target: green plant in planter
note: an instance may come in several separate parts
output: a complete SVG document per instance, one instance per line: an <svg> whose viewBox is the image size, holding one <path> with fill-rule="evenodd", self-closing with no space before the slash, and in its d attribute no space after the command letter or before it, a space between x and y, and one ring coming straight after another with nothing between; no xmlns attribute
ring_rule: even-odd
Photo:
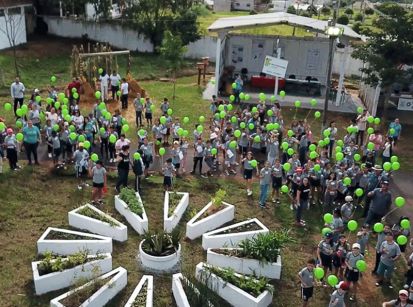
<svg viewBox="0 0 413 307"><path fill-rule="evenodd" d="M212 199L212 203L214 207L218 208L223 204L223 200L226 196L227 194L225 190L221 189L219 189L215 194L213 198Z"/></svg>
<svg viewBox="0 0 413 307"><path fill-rule="evenodd" d="M44 258L42 260L38 265L39 274L40 276L55 272L61 271L72 268L79 265L85 264L89 260L87 251L81 251L68 256L67 259L63 259L62 257L53 255L51 252L48 252L43 255ZM100 259L103 257L96 256L98 257L92 260Z"/></svg>
<svg viewBox="0 0 413 307"><path fill-rule="evenodd" d="M265 234L260 234L250 239L246 239L240 242L239 245L240 250L239 255L241 257L256 259L263 263L271 262L276 262L279 255L281 251L285 246L286 244L296 242L290 235L290 230L284 229L280 231L272 231Z"/></svg>
<svg viewBox="0 0 413 307"><path fill-rule="evenodd" d="M141 201L136 197L136 193L133 189L125 187L126 188L122 188L119 197L122 200L126 203L130 211L142 217L143 211L143 205Z"/></svg>
<svg viewBox="0 0 413 307"><path fill-rule="evenodd" d="M165 231L149 232L145 233L144 237L144 241L142 244L142 248L144 252L150 255L160 257L170 255L176 252L179 247L179 243L181 236L180 230L176 227L171 233L163 232Z"/></svg>
<svg viewBox="0 0 413 307"><path fill-rule="evenodd" d="M182 198L182 194L178 194L177 192L169 192L169 206L168 215L171 216L173 215L175 210L179 203Z"/></svg>

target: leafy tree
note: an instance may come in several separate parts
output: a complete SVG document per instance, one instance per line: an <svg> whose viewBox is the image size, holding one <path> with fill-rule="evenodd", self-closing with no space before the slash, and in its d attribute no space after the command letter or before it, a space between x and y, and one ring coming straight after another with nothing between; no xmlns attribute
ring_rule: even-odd
<svg viewBox="0 0 413 307"><path fill-rule="evenodd" d="M325 6L324 5L321 9L321 13L326 16L331 14L331 11L329 7Z"/></svg>
<svg viewBox="0 0 413 307"><path fill-rule="evenodd" d="M309 16L316 15L318 14L317 8L313 5L310 5L307 9L307 12L311 15Z"/></svg>
<svg viewBox="0 0 413 307"><path fill-rule="evenodd" d="M368 64L367 66L362 69L364 82L373 86L380 84L384 91L384 102L383 117L387 118L387 108L392 86L395 82L404 83L413 81L412 69L404 68L413 64L413 34L411 30L413 27L413 20L405 9L395 4L380 8L385 15L379 18L379 20L376 24L377 30L366 29L363 31L369 38L366 44L356 46L352 56Z"/></svg>
<svg viewBox="0 0 413 307"><path fill-rule="evenodd" d="M355 21L362 21L363 19L363 18L362 14L359 13L355 15L354 18Z"/></svg>
<svg viewBox="0 0 413 307"><path fill-rule="evenodd" d="M292 6L292 5L287 8L287 13L293 14L297 14L297 11L294 6Z"/></svg>
<svg viewBox="0 0 413 307"><path fill-rule="evenodd" d="M352 27L352 28L356 33L360 34L362 30L361 25L362 27L362 23L360 22L355 22Z"/></svg>
<svg viewBox="0 0 413 307"><path fill-rule="evenodd" d="M345 14L348 15L353 15L354 13L352 9L351 8L347 8L345 11Z"/></svg>
<svg viewBox="0 0 413 307"><path fill-rule="evenodd" d="M183 41L179 35L173 35L171 31L164 31L163 38L161 46L159 49L162 56L165 59L169 69L172 71L174 84L173 89L173 101L175 100L176 86L176 73L178 69L181 69L184 64L184 55L187 50L187 48L183 45Z"/></svg>
<svg viewBox="0 0 413 307"><path fill-rule="evenodd" d="M342 15L337 18L337 23L344 25L347 25L349 23L349 19L347 15Z"/></svg>
<svg viewBox="0 0 413 307"><path fill-rule="evenodd" d="M109 0L90 0L86 1L93 5L95 12L95 20L100 19L107 19L109 18L109 14L111 7L111 1Z"/></svg>
<svg viewBox="0 0 413 307"><path fill-rule="evenodd" d="M371 8L366 8L364 12L366 15L373 15L374 14L374 10Z"/></svg>

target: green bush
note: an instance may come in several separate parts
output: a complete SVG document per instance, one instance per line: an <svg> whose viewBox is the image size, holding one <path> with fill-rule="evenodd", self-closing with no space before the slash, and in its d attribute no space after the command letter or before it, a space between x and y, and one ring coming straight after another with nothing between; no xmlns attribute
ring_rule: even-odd
<svg viewBox="0 0 413 307"><path fill-rule="evenodd" d="M362 14L359 13L354 16L354 20L357 21L361 22L363 19L363 18Z"/></svg>
<svg viewBox="0 0 413 307"><path fill-rule="evenodd" d="M297 12L294 6L289 6L287 9L287 13L293 14L297 14Z"/></svg>
<svg viewBox="0 0 413 307"><path fill-rule="evenodd" d="M142 204L136 196L136 192L133 189L125 187L124 189L123 187L119 195L120 199L124 201L127 205L130 211L142 217L143 211L143 206Z"/></svg>
<svg viewBox="0 0 413 307"><path fill-rule="evenodd" d="M371 8L366 8L364 12L365 12L366 15L373 15L374 14L374 10Z"/></svg>
<svg viewBox="0 0 413 307"><path fill-rule="evenodd" d="M321 13L326 16L331 14L331 11L329 7L325 6L324 5L321 9Z"/></svg>
<svg viewBox="0 0 413 307"><path fill-rule="evenodd" d="M344 25L347 25L349 23L349 19L347 15L342 15L337 18L337 23Z"/></svg>
<svg viewBox="0 0 413 307"><path fill-rule="evenodd" d="M171 233L163 232L165 231L149 232L145 233L144 237L144 241L142 245L142 249L148 254L154 256L158 256L158 257L170 255L174 253L178 250L181 234L178 228L175 228Z"/></svg>
<svg viewBox="0 0 413 307"><path fill-rule="evenodd" d="M348 15L353 15L354 13L352 9L351 8L347 8L345 11L345 14Z"/></svg>
<svg viewBox="0 0 413 307"><path fill-rule="evenodd" d="M362 27L362 23L361 22L357 22L353 24L352 28L356 33L360 34L362 30L361 25Z"/></svg>

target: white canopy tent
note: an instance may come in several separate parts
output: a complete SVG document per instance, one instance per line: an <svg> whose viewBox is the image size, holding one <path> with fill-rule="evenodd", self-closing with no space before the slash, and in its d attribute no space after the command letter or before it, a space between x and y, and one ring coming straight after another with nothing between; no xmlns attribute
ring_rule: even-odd
<svg viewBox="0 0 413 307"><path fill-rule="evenodd" d="M325 34L326 29L329 25L329 22L282 12L277 12L271 13L236 17L222 18L216 20L213 24L208 27L208 31L218 33L216 56L215 79L215 94L218 94L219 83L222 66L222 60L223 48L227 33L232 30L247 28L268 26L280 24L286 24L307 29L313 32ZM355 32L349 27L345 25L337 25L343 28L343 37L348 40L362 40L362 36Z"/></svg>

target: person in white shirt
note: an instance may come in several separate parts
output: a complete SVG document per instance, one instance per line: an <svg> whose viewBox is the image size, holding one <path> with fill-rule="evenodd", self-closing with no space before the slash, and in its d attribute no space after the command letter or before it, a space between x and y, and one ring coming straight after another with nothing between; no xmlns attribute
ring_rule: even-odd
<svg viewBox="0 0 413 307"><path fill-rule="evenodd" d="M358 116L356 119L357 126L358 130L356 137L356 145L360 145L361 146L363 145L364 137L364 133L366 129L367 123L367 118L369 115L367 110L364 110L362 114L358 115Z"/></svg>
<svg viewBox="0 0 413 307"><path fill-rule="evenodd" d="M25 88L24 84L20 82L19 77L16 77L15 82L12 83L10 88L11 94L11 96L14 101L14 111L15 115L17 115L16 112L17 108L19 108L23 105Z"/></svg>
<svg viewBox="0 0 413 307"><path fill-rule="evenodd" d="M116 153L118 154L122 151L122 147L125 146L129 146L131 142L130 140L125 137L125 134L121 134L119 139L116 141L115 145Z"/></svg>
<svg viewBox="0 0 413 307"><path fill-rule="evenodd" d="M119 90L119 86L121 78L119 74L114 70L113 70L111 75L110 76L110 80L112 96L112 100L115 100L115 94L116 96L116 100L119 100L119 96L117 93Z"/></svg>
<svg viewBox="0 0 413 307"><path fill-rule="evenodd" d="M101 97L102 101L107 101L108 99L108 93L109 75L105 72L107 71L103 71L103 72L99 78L101 85L100 83L101 89Z"/></svg>
<svg viewBox="0 0 413 307"><path fill-rule="evenodd" d="M122 79L121 90L121 101L122 105L121 108L123 109L127 109L128 107L128 98L129 88L128 83L127 83L125 78Z"/></svg>

